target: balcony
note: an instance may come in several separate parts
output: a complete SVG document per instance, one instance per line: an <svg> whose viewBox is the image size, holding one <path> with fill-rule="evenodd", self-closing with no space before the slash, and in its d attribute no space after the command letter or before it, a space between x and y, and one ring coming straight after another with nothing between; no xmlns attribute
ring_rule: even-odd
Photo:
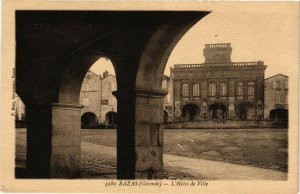
<svg viewBox="0 0 300 194"><path fill-rule="evenodd" d="M202 67L205 65L201 64L175 64L174 67L175 68L185 69L196 68Z"/></svg>
<svg viewBox="0 0 300 194"><path fill-rule="evenodd" d="M248 66L260 66L264 65L264 62L262 61L258 61L256 62L234 62L233 61L232 66L236 66L240 67L241 65L241 67Z"/></svg>

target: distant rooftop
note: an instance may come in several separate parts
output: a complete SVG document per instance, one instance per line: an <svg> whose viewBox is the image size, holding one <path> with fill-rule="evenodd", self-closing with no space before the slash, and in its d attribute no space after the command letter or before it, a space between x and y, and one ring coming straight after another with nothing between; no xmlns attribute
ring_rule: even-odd
<svg viewBox="0 0 300 194"><path fill-rule="evenodd" d="M270 77L264 79L266 80L277 76L283 76L288 78L289 77L283 74L277 74Z"/></svg>

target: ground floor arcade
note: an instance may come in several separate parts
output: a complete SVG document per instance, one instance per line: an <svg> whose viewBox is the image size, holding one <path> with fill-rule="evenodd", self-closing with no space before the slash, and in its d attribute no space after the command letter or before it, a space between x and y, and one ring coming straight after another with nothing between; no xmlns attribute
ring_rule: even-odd
<svg viewBox="0 0 300 194"><path fill-rule="evenodd" d="M200 105L196 103L188 103L182 106L180 113L175 114L173 115L178 115L173 118L173 121L184 121L182 122L191 121L195 121L216 120L222 121L225 120L239 120L241 121L262 120L262 113L263 111L258 108L251 102L242 102L235 104L223 102L219 102L209 103L204 102Z"/></svg>

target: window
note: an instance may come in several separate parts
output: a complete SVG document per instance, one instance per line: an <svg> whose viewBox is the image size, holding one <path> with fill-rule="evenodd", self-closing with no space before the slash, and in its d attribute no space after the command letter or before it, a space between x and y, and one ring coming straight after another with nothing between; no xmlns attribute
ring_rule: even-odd
<svg viewBox="0 0 300 194"><path fill-rule="evenodd" d="M254 94L254 82L249 82L248 85L248 94L249 96L253 96Z"/></svg>
<svg viewBox="0 0 300 194"><path fill-rule="evenodd" d="M238 82L237 85L237 94L238 96L242 96L243 94L243 83L242 82Z"/></svg>
<svg viewBox="0 0 300 194"><path fill-rule="evenodd" d="M209 96L216 96L216 83L209 83Z"/></svg>
<svg viewBox="0 0 300 194"><path fill-rule="evenodd" d="M199 84L194 84L193 87L193 96L199 96Z"/></svg>
<svg viewBox="0 0 300 194"><path fill-rule="evenodd" d="M280 81L276 81L276 89L280 89Z"/></svg>
<svg viewBox="0 0 300 194"><path fill-rule="evenodd" d="M276 93L275 98L276 104L280 104L281 100L281 95L278 93Z"/></svg>
<svg viewBox="0 0 300 194"><path fill-rule="evenodd" d="M187 84L183 84L182 87L182 96L187 97L189 96L189 85Z"/></svg>
<svg viewBox="0 0 300 194"><path fill-rule="evenodd" d="M275 98L276 104L285 104L286 103L287 105L287 99L285 98L287 98L286 94L282 93L276 93Z"/></svg>
<svg viewBox="0 0 300 194"><path fill-rule="evenodd" d="M226 96L227 94L227 90L226 83L222 82L221 84L220 82L220 96Z"/></svg>
<svg viewBox="0 0 300 194"><path fill-rule="evenodd" d="M287 89L288 89L288 83L287 79L284 83L284 88Z"/></svg>
<svg viewBox="0 0 300 194"><path fill-rule="evenodd" d="M284 104L285 102L285 95L286 94L282 93L280 99L280 104Z"/></svg>

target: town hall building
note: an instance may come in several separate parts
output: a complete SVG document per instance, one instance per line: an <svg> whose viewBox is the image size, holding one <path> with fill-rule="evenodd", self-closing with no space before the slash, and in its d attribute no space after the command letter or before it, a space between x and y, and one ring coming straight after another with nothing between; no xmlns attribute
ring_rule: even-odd
<svg viewBox="0 0 300 194"><path fill-rule="evenodd" d="M224 43L220 44L206 44L203 53L205 57L205 62L201 64L176 64L171 70L171 75L173 90L173 121L179 121L223 120L259 120L263 119L264 91L264 78L266 67L263 61L247 62L232 62L231 59L232 48L230 43Z"/></svg>

